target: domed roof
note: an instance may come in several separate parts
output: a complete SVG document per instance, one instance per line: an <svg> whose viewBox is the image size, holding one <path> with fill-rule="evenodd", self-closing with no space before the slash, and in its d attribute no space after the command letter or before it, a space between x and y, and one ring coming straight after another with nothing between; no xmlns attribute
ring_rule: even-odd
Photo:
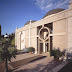
<svg viewBox="0 0 72 72"><path fill-rule="evenodd" d="M46 18L44 17L48 16L52 14L55 14L64 10L66 9L57 8L59 9L54 9L46 13L43 18Z"/></svg>
<svg viewBox="0 0 72 72"><path fill-rule="evenodd" d="M26 25L30 24L30 21L29 21L24 24ZM35 20L31 20L31 23L36 22Z"/></svg>

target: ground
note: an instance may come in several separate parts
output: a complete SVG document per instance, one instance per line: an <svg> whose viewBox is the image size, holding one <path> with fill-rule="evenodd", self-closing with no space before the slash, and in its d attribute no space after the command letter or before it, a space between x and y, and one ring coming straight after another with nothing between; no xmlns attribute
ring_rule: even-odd
<svg viewBox="0 0 72 72"><path fill-rule="evenodd" d="M1 62L0 65L0 72L4 72L5 67L5 63L3 62Z"/></svg>
<svg viewBox="0 0 72 72"><path fill-rule="evenodd" d="M9 64L8 65L10 68L12 72L49 72L50 71L61 63L62 62L52 60L55 58L51 57L50 57L49 53L39 54L33 54L25 53L23 54L16 55L16 59L13 58L11 63L9 62L8 61ZM0 69L3 70L2 66ZM0 71L0 72L4 72L5 71ZM4 65L3 66L4 68Z"/></svg>
<svg viewBox="0 0 72 72"><path fill-rule="evenodd" d="M0 72L5 72L5 62L0 62ZM8 69L9 70L10 70L9 66Z"/></svg>
<svg viewBox="0 0 72 72"><path fill-rule="evenodd" d="M23 65L19 66L15 68L14 66L14 69L11 71L14 72L48 72L61 63L57 61L57 62L53 60L53 57L50 57L49 53L44 53L46 54L39 54L46 57L39 59L38 57L38 59ZM17 58L16 59L12 59L12 63L13 62L16 62L20 60L21 61L23 59L25 59L30 57L31 58L36 56L40 56L37 54L33 54L25 53L27 54L23 54L17 55ZM17 63L13 63L15 64ZM29 60L30 60L31 59L29 59ZM21 62L19 62L19 63L20 63ZM23 63L24 63L24 62L23 61Z"/></svg>
<svg viewBox="0 0 72 72"><path fill-rule="evenodd" d="M66 65L60 70L57 72L72 72L72 62L70 62Z"/></svg>

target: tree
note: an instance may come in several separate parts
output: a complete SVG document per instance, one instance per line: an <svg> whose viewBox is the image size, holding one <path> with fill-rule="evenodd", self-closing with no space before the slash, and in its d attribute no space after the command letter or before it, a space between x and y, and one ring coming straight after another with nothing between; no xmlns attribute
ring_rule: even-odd
<svg viewBox="0 0 72 72"><path fill-rule="evenodd" d="M12 41L15 36L15 35L16 34L13 33L9 34L9 37L11 41Z"/></svg>
<svg viewBox="0 0 72 72"><path fill-rule="evenodd" d="M15 46L15 37L14 37L11 42L11 45Z"/></svg>
<svg viewBox="0 0 72 72"><path fill-rule="evenodd" d="M2 37L1 38L2 43L5 43L5 39L6 38Z"/></svg>
<svg viewBox="0 0 72 72"><path fill-rule="evenodd" d="M3 61L5 61L5 72L9 72L8 71L7 61L10 61L11 63L11 58L15 57L14 58L16 57L17 49L13 46L14 47L9 46L7 40L4 45L3 43L3 45L0 49L0 56Z"/></svg>

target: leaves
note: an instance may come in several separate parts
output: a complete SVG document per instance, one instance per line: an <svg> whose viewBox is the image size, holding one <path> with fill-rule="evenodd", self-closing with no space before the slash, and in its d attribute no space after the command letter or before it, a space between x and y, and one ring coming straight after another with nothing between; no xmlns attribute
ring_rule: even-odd
<svg viewBox="0 0 72 72"><path fill-rule="evenodd" d="M55 57L53 58L58 58L62 56L64 54L58 49L53 50L51 51L51 55Z"/></svg>
<svg viewBox="0 0 72 72"><path fill-rule="evenodd" d="M14 37L11 42L11 45L15 46L15 37Z"/></svg>
<svg viewBox="0 0 72 72"><path fill-rule="evenodd" d="M6 58L7 56L7 60L11 61L11 58L15 57L14 58L16 57L17 50L14 46L12 47L7 45L9 44L4 44L0 49L0 58L4 61Z"/></svg>
<svg viewBox="0 0 72 72"><path fill-rule="evenodd" d="M28 48L29 52L35 52L35 48L31 47Z"/></svg>

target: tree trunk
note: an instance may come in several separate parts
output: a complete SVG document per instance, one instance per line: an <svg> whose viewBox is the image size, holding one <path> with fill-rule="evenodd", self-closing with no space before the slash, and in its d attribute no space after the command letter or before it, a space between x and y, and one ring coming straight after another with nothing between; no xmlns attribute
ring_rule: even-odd
<svg viewBox="0 0 72 72"><path fill-rule="evenodd" d="M7 60L7 56L6 58L5 63L5 72L8 72Z"/></svg>

